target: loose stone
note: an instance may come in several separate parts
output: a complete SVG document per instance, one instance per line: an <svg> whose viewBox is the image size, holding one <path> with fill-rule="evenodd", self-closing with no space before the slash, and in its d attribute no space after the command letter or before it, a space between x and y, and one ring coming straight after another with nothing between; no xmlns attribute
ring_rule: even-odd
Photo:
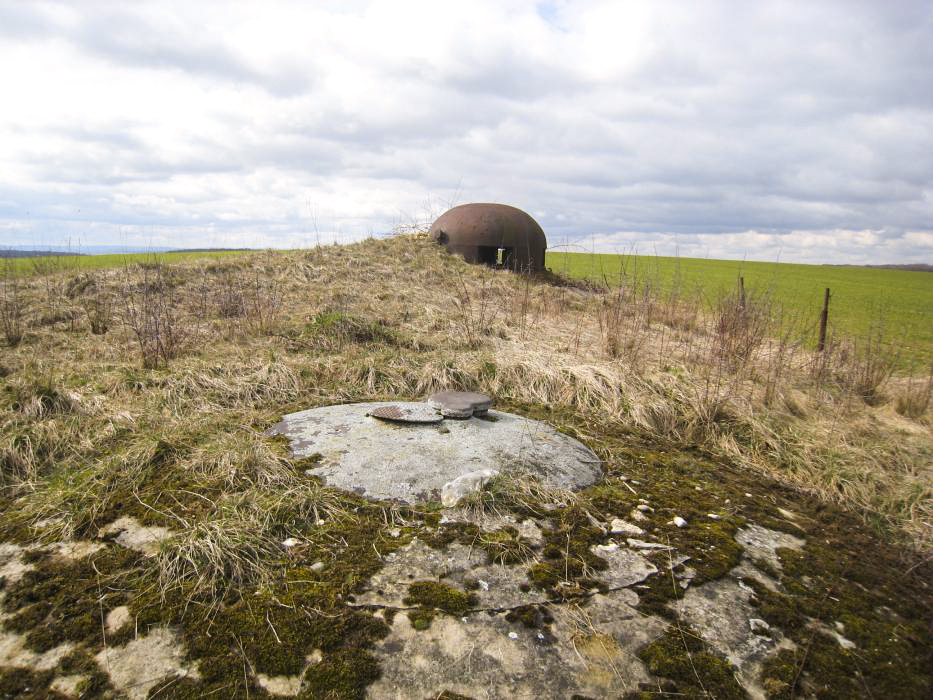
<svg viewBox="0 0 933 700"><path fill-rule="evenodd" d="M757 633L762 631L766 632L770 630L770 625L764 620L756 618L752 618L748 620L752 632Z"/></svg>
<svg viewBox="0 0 933 700"><path fill-rule="evenodd" d="M623 520L616 518L611 521L610 526L610 530L612 534L642 535L644 534L644 530L635 525Z"/></svg>
<svg viewBox="0 0 933 700"><path fill-rule="evenodd" d="M441 491L441 502L446 507L453 507L466 495L478 491L491 479L498 474L498 470L492 469L481 469L460 476L444 485Z"/></svg>
<svg viewBox="0 0 933 700"><path fill-rule="evenodd" d="M672 521L677 527L682 528L687 527L687 521L679 516L675 516Z"/></svg>

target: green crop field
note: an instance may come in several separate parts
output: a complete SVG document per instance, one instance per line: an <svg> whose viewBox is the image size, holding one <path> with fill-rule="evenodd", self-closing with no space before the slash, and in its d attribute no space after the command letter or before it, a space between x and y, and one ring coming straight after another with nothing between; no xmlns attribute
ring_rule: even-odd
<svg viewBox="0 0 933 700"><path fill-rule="evenodd" d="M898 365L922 373L933 360L933 272L824 265L813 265L630 255L548 252L545 264L555 272L612 286L620 284L653 285L667 293L676 291L684 295L698 295L707 308L713 308L724 295L736 292L738 277L743 277L746 290L750 297L766 295L783 314L786 321L796 323L809 342L814 343L825 289L831 288L830 331L866 342L869 337L880 338L898 357Z"/></svg>
<svg viewBox="0 0 933 700"><path fill-rule="evenodd" d="M217 251L116 254L60 256L50 256L15 258L7 258L0 261L9 268L19 273L27 274L57 271L116 268L141 263L161 262L167 264L202 258L207 259L216 259L255 251Z"/></svg>

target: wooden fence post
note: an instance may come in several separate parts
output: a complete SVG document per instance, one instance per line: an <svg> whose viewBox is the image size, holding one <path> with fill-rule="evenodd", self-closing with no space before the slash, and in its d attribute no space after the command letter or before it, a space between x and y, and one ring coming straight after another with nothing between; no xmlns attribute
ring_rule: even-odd
<svg viewBox="0 0 933 700"><path fill-rule="evenodd" d="M824 303L820 318L820 323L818 347L818 352L823 352L825 347L826 331L827 327L829 303L830 299L830 288L825 289Z"/></svg>
<svg viewBox="0 0 933 700"><path fill-rule="evenodd" d="M739 306L742 311L744 311L746 306L746 299L744 283L744 277L739 276Z"/></svg>

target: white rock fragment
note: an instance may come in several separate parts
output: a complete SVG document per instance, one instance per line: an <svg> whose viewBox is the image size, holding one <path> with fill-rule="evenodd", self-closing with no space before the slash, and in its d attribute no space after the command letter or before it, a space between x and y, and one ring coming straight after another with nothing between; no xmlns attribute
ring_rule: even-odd
<svg viewBox="0 0 933 700"><path fill-rule="evenodd" d="M477 581L479 585L483 591L489 591L489 583L481 579Z"/></svg>
<svg viewBox="0 0 933 700"><path fill-rule="evenodd" d="M645 541L628 537L627 542L629 546L640 549L672 550L674 548L663 544Z"/></svg>
<svg viewBox="0 0 933 700"><path fill-rule="evenodd" d="M300 692L301 688L303 675L289 676L270 676L262 673L256 675L256 679L259 685L269 693L273 695L286 696L295 696Z"/></svg>
<svg viewBox="0 0 933 700"><path fill-rule="evenodd" d="M96 543L81 541L73 542L59 542L52 546L60 556L74 560L82 558L103 549L106 545L100 543Z"/></svg>
<svg viewBox="0 0 933 700"><path fill-rule="evenodd" d="M311 565L310 569L315 572L321 572L325 567L324 561L318 561Z"/></svg>
<svg viewBox="0 0 933 700"><path fill-rule="evenodd" d="M686 520L679 516L675 516L672 521L674 525L680 528L684 528L688 524Z"/></svg>
<svg viewBox="0 0 933 700"><path fill-rule="evenodd" d="M848 649L856 647L855 643L851 641L840 635L836 634L835 636L840 645L844 648Z"/></svg>
<svg viewBox="0 0 933 700"><path fill-rule="evenodd" d="M765 632L770 631L770 626L765 620L757 618L752 618L748 620L750 628L753 633Z"/></svg>
<svg viewBox="0 0 933 700"><path fill-rule="evenodd" d="M55 678L50 685L50 689L67 696L79 696L78 688L81 683L87 680L87 676L79 675L69 675Z"/></svg>
<svg viewBox="0 0 933 700"><path fill-rule="evenodd" d="M100 668L109 675L114 686L131 700L145 700L151 688L168 676L199 678L199 672L184 659L184 647L177 634L168 628L157 627L150 630L147 636L136 639L121 647L106 647L95 657Z"/></svg>
<svg viewBox="0 0 933 700"><path fill-rule="evenodd" d="M596 545L592 548L598 553L606 553L613 552L618 550L618 545L613 542L608 543L610 544L602 545Z"/></svg>
<svg viewBox="0 0 933 700"><path fill-rule="evenodd" d="M106 627L108 632L114 633L120 629L124 624L130 620L130 612L128 606L120 606L110 611L106 617Z"/></svg>
<svg viewBox="0 0 933 700"><path fill-rule="evenodd" d="M508 637L513 640L517 640L518 638L518 634L514 632L509 632Z"/></svg>
<svg viewBox="0 0 933 700"><path fill-rule="evenodd" d="M719 515L714 513L709 513L708 512L707 517L713 520L721 520L722 516Z"/></svg>
<svg viewBox="0 0 933 700"><path fill-rule="evenodd" d="M647 520L647 516L644 515L641 511L633 509L630 515L631 519L638 521L642 521Z"/></svg>
<svg viewBox="0 0 933 700"><path fill-rule="evenodd" d="M299 543L299 540L294 538L290 537L282 542L282 545L287 548L291 548Z"/></svg>
<svg viewBox="0 0 933 700"><path fill-rule="evenodd" d="M481 469L462 475L447 483L442 487L441 498L444 507L453 507L464 497L469 494L480 490L489 480L499 474L498 470L492 469Z"/></svg>
<svg viewBox="0 0 933 700"><path fill-rule="evenodd" d="M635 525L621 519L615 517L610 524L610 532L613 534L640 535L644 535L644 530Z"/></svg>
<svg viewBox="0 0 933 700"><path fill-rule="evenodd" d="M654 509L649 506L645 504L640 504L637 506L637 510L643 512L653 512Z"/></svg>
<svg viewBox="0 0 933 700"><path fill-rule="evenodd" d="M104 537L111 534L118 533L114 541L124 547L138 551L147 556L153 556L158 553L161 542L174 534L165 527L153 526L148 527L141 525L134 517L122 516L99 530L98 537Z"/></svg>

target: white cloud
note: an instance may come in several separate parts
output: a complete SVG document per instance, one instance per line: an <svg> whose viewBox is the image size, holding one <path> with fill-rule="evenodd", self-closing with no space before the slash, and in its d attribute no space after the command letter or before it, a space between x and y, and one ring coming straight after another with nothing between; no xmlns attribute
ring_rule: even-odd
<svg viewBox="0 0 933 700"><path fill-rule="evenodd" d="M175 245L250 245L301 245L310 240L353 239L438 212L450 201L505 201L537 215L553 242L673 248L711 256L846 262L933 261L933 42L933 11L926 2L599 2L383 2L133 2L0 3L0 95L0 245L54 243L70 238L97 244L137 236Z"/></svg>

